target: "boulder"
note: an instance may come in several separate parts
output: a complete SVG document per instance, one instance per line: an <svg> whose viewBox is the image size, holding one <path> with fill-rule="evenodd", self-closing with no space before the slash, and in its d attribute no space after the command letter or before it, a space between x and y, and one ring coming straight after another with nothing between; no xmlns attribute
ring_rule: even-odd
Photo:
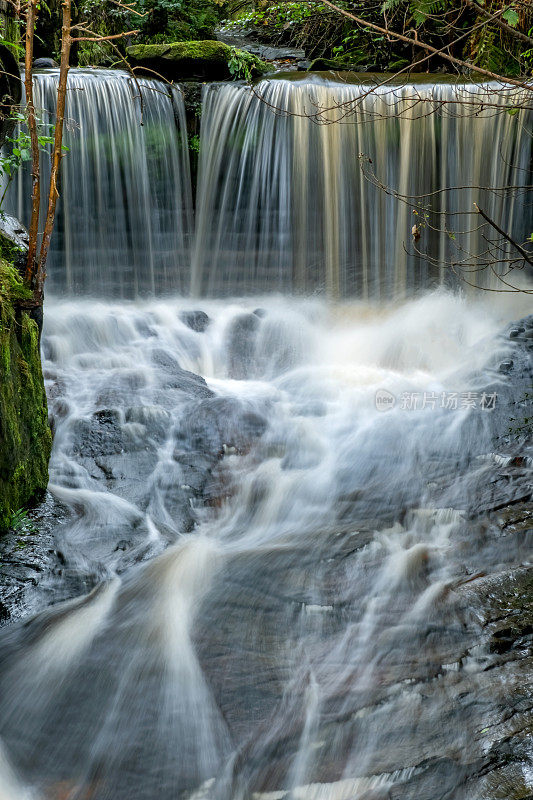
<svg viewBox="0 0 533 800"><path fill-rule="evenodd" d="M192 330L201 333L205 332L210 323L210 318L204 311L198 310L188 310L180 313L180 320Z"/></svg>
<svg viewBox="0 0 533 800"><path fill-rule="evenodd" d="M52 58L44 57L36 58L33 63L33 67L37 69L50 68L58 68L59 64Z"/></svg>
<svg viewBox="0 0 533 800"><path fill-rule="evenodd" d="M0 210L0 257L15 266L19 273L23 274L26 266L28 248L29 244L29 236L27 230L17 218Z"/></svg>
<svg viewBox="0 0 533 800"><path fill-rule="evenodd" d="M170 80L204 79L215 80L238 79L246 76L240 73L235 64L236 59L246 65L252 77L256 77L268 71L266 64L252 54L237 50L221 42L213 40L187 41L164 44L138 44L127 47L127 55L132 65L138 67L140 72L144 69L153 76L153 71L160 73Z"/></svg>

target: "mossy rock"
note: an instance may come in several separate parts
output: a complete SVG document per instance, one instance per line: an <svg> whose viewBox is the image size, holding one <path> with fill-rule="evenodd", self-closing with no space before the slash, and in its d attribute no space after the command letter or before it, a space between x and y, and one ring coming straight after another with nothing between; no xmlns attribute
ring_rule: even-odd
<svg viewBox="0 0 533 800"><path fill-rule="evenodd" d="M41 367L38 326L20 306L21 302L30 298L32 294L23 284L16 269L4 259L0 259L0 531L9 527L13 513L25 506L45 490L48 482L48 464L51 448L51 434L48 422L47 404Z"/></svg>
<svg viewBox="0 0 533 800"><path fill-rule="evenodd" d="M339 59L317 58L312 61L309 68L312 71L341 71L348 70L351 68L346 59Z"/></svg>
<svg viewBox="0 0 533 800"><path fill-rule="evenodd" d="M130 62L153 76L154 71L172 80L217 80L238 79L248 77L257 77L269 71L267 65L259 58L215 40L175 42L170 44L139 44L128 47L127 52Z"/></svg>

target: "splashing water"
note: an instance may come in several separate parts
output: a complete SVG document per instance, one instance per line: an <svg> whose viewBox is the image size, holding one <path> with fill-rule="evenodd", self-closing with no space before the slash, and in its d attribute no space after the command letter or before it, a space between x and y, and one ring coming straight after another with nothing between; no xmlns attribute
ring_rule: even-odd
<svg viewBox="0 0 533 800"><path fill-rule="evenodd" d="M490 654L479 649L479 621L457 589L469 576L521 560L523 554L497 539L469 516L477 488L490 473L483 455L490 452L499 416L480 407L482 392L496 392L503 401L510 389L498 367L511 345L496 335L511 312L500 302L469 301L442 290L408 302L382 306L277 298L203 302L207 318L182 299L120 304L68 300L48 302L44 337L45 371L56 427L50 491L70 510L54 534L64 565L35 588L34 605L55 604L2 632L0 654L1 715L0 798L175 799L356 800L386 798L479 798L484 742L479 733L499 700L489 675ZM385 412L375 405L377 392L388 392L397 402ZM406 396L436 399L410 409Z"/></svg>

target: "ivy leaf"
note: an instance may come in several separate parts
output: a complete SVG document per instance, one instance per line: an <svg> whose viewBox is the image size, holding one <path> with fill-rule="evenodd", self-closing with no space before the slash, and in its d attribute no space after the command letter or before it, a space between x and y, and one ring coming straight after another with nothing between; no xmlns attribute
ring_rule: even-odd
<svg viewBox="0 0 533 800"><path fill-rule="evenodd" d="M516 10L509 8L502 14L502 18L507 22L507 24L514 28L516 28L518 24L519 20L519 16Z"/></svg>

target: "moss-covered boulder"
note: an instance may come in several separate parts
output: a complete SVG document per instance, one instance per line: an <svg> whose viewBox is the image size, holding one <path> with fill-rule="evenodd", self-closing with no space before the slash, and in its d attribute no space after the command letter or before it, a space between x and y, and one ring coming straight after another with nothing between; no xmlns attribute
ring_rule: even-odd
<svg viewBox="0 0 533 800"><path fill-rule="evenodd" d="M172 80L208 80L247 79L257 77L269 71L267 65L258 57L215 40L175 42L170 44L140 44L127 47L127 55L132 64L152 75L156 72Z"/></svg>
<svg viewBox="0 0 533 800"><path fill-rule="evenodd" d="M20 306L21 301L28 299L29 293L22 283L16 269L4 259L0 259L0 531L8 527L12 514L29 503L46 489L48 481L48 464L51 448L51 434L48 422L47 404L41 367L38 326Z"/></svg>

